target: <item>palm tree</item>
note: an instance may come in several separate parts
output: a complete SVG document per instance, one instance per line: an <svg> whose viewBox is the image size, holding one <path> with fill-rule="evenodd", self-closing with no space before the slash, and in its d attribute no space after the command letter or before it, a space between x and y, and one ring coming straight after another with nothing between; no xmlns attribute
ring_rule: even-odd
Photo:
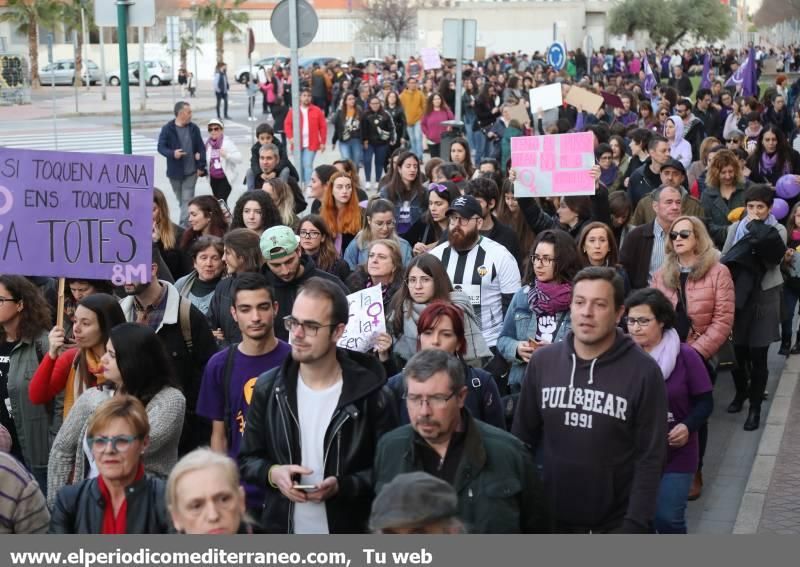
<svg viewBox="0 0 800 567"><path fill-rule="evenodd" d="M244 12L235 11L247 0L209 0L205 4L199 5L194 8L198 24L202 27L213 27L215 32L217 63L224 62L224 38L226 34L237 34L241 33L239 26L249 22L249 16ZM231 5L230 9L226 5Z"/></svg>
<svg viewBox="0 0 800 567"><path fill-rule="evenodd" d="M31 69L31 79L32 85L35 89L40 86L40 82L38 62L38 27L50 28L58 18L59 6L55 0L7 0L7 5L4 12L0 16L0 21L15 24L19 32L27 35L28 41L29 57Z"/></svg>
<svg viewBox="0 0 800 567"><path fill-rule="evenodd" d="M62 0L59 6L60 10L60 17L67 32L77 31L77 41L75 63L75 79L81 86L83 79L82 67L83 43L84 39L82 25L82 9L84 12L83 16L86 20L87 29L93 28L93 4L92 0Z"/></svg>

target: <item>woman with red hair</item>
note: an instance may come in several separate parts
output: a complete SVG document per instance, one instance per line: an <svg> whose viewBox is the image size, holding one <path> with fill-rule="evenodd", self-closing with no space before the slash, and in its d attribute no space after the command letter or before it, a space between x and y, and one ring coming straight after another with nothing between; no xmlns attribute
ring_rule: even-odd
<svg viewBox="0 0 800 567"><path fill-rule="evenodd" d="M451 353L460 359L464 366L468 391L465 406L473 417L498 428L505 429L506 425L498 387L491 374L482 369L469 366L463 359L467 351L467 342L465 336L464 315L460 308L448 301L436 300L428 305L420 315L417 323L418 339L417 350L438 349ZM405 390L403 374L399 373L389 379L388 385L396 395L401 424L409 424L409 417L406 405L403 400L403 394Z"/></svg>
<svg viewBox="0 0 800 567"><path fill-rule="evenodd" d="M359 203L357 194L353 187L353 183L351 177L345 173L337 172L331 176L323 194L320 215L334 236L334 244L337 252L340 256L355 236L363 227L363 212Z"/></svg>

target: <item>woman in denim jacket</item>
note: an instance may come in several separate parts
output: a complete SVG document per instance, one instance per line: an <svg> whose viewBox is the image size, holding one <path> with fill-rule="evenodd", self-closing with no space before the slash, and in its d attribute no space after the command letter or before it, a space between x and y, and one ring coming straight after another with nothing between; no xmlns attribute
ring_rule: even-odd
<svg viewBox="0 0 800 567"><path fill-rule="evenodd" d="M551 343L562 341L571 327L569 311L572 287L571 280L582 267L574 239L562 229L541 231L534 243L524 281L530 282L515 293L506 315L497 346L501 354L511 365L509 382L512 392L518 391L528 362L536 349Z"/></svg>

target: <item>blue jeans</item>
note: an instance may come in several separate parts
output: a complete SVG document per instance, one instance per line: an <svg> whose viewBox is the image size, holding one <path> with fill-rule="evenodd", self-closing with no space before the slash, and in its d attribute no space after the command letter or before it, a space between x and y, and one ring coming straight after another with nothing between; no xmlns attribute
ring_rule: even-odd
<svg viewBox="0 0 800 567"><path fill-rule="evenodd" d="M783 290L783 295L784 309L783 313L785 318L781 323L781 338L783 343L791 343L793 326L794 313L798 303L798 296L795 291L784 285Z"/></svg>
<svg viewBox="0 0 800 567"><path fill-rule="evenodd" d="M474 150L475 158L473 163L478 166L483 158L486 157L487 143L488 141L485 135L482 131L479 130L474 132Z"/></svg>
<svg viewBox="0 0 800 567"><path fill-rule="evenodd" d="M306 185L310 183L313 171L313 167L316 151L312 151L304 147L301 152L302 176L303 176L302 183Z"/></svg>
<svg viewBox="0 0 800 567"><path fill-rule="evenodd" d="M687 534L686 511L689 492L694 474L690 473L665 473L662 477L659 490L655 520L655 527L657 532L663 534Z"/></svg>
<svg viewBox="0 0 800 567"><path fill-rule="evenodd" d="M365 150L364 165L366 183L370 183L372 171L373 160L374 158L375 172L375 181L378 182L383 174L386 161L386 157L388 152L388 144L369 144Z"/></svg>
<svg viewBox="0 0 800 567"><path fill-rule="evenodd" d="M475 122L475 118L474 116L468 119L465 119L465 134L471 150L471 156L473 163L477 165L479 163L477 154L476 149L477 142L476 141L476 137L477 132L474 131L473 128Z"/></svg>
<svg viewBox="0 0 800 567"><path fill-rule="evenodd" d="M420 162L422 162L423 156L423 150L422 137L421 122L416 124L407 126L407 132L412 152L419 158Z"/></svg>
<svg viewBox="0 0 800 567"><path fill-rule="evenodd" d="M345 142L339 141L339 148L342 159L351 160L357 168L361 165L362 159L362 150L363 144L361 140L357 139L351 139Z"/></svg>

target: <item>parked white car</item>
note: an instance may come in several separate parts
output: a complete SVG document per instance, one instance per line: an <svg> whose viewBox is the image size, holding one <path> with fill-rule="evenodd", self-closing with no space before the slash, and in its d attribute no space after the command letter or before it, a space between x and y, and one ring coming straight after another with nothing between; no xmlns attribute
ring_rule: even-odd
<svg viewBox="0 0 800 567"><path fill-rule="evenodd" d="M71 85L74 83L75 75L74 61L70 59L57 60L41 69L39 73L42 84ZM86 60L82 68L82 75L84 83L88 81L92 85L99 83L101 79L101 75L99 67L92 60Z"/></svg>
<svg viewBox="0 0 800 567"><path fill-rule="evenodd" d="M147 83L152 86L158 86L164 84L169 84L173 81L172 67L164 61L158 60L144 60L146 71ZM139 84L139 61L129 62L128 69L128 78L130 84ZM107 80L109 85L118 86L120 83L120 70L118 69L107 74Z"/></svg>
<svg viewBox="0 0 800 567"><path fill-rule="evenodd" d="M246 66L237 70L235 76L235 80L240 83L248 83L250 76L255 76L260 66L261 67L270 68L276 64L283 66L289 64L289 58L282 56L273 56L258 60L253 62L251 70Z"/></svg>

